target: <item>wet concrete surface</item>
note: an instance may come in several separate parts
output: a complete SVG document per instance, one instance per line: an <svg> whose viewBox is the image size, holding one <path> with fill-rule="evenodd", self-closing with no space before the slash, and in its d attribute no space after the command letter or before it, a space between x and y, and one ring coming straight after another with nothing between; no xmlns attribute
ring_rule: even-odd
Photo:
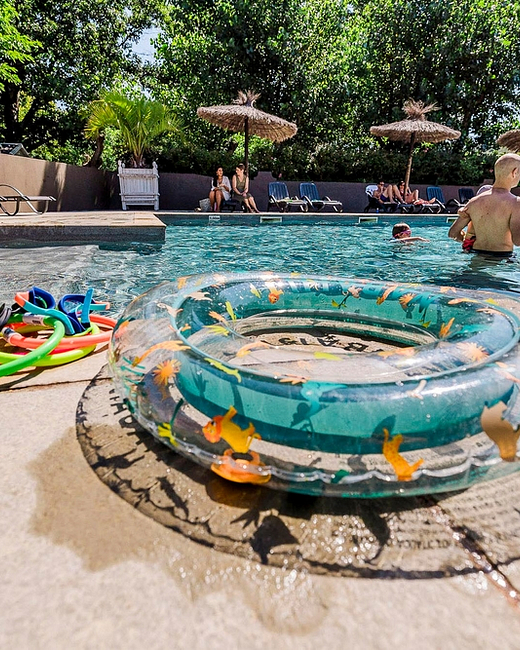
<svg viewBox="0 0 520 650"><path fill-rule="evenodd" d="M310 499L257 488L236 488L179 458L140 429L125 411L104 372L91 379L104 363L104 354L71 365L67 383L64 368L58 370L9 383L0 388L0 406L3 447L0 457L0 560L0 646L12 648L162 648L168 645L180 648L248 648L313 648L317 646L379 648L416 645L425 648L518 648L520 612L515 592L518 582L519 480L514 476L443 497L365 501Z"/></svg>

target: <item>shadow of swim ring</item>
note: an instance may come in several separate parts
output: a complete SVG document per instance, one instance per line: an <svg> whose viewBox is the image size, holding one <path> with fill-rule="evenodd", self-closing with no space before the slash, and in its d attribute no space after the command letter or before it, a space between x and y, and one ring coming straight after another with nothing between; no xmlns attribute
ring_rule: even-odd
<svg viewBox="0 0 520 650"><path fill-rule="evenodd" d="M303 493L367 497L440 492L458 489L517 470L516 453L520 415L519 301L509 295L412 284L400 284L353 278L318 277L267 273L225 275L209 274L187 277L157 286L133 301L119 320L112 337L109 359L118 388L137 420L162 442L232 481L257 483ZM358 354L345 341L371 341L372 352ZM288 341L293 333L302 344L277 344L275 340ZM318 342L299 335L319 331Z"/></svg>

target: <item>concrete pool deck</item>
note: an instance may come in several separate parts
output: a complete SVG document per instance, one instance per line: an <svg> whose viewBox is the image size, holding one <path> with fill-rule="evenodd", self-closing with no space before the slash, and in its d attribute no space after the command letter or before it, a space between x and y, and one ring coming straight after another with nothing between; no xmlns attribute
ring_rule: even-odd
<svg viewBox="0 0 520 650"><path fill-rule="evenodd" d="M205 648L314 648L322 646L332 649L417 647L426 648L519 648L520 608L520 476L513 476L439 498L340 502L335 516L342 526L329 533L330 544L343 544L352 561L370 570L355 577L340 576L332 566L321 575L280 562L277 567L253 554L249 559L200 544L144 515L99 480L104 466L93 468L86 461L77 438L78 404L107 359L103 348L91 356L67 366L0 379L0 408L3 438L0 459L0 499L2 583L0 589L0 646L7 648ZM311 515L290 532L297 538L302 525L308 552L321 544L319 530L331 517L324 516L322 500L309 500ZM258 516L263 520L279 515L283 508L270 503L268 511L261 508ZM240 510L221 500L217 507L230 510L230 522L239 518ZM285 510L292 507L290 494L282 496ZM119 472L124 471L126 457L119 457ZM268 553L284 553L282 546ZM241 518L245 537L248 524Z"/></svg>
<svg viewBox="0 0 520 650"><path fill-rule="evenodd" d="M101 212L49 212L41 215L31 214L19 214L15 216L0 216L0 244L10 243L59 244L82 244L104 242L115 242L119 243L135 241L157 243L164 243L165 224L151 212L123 211L113 211Z"/></svg>

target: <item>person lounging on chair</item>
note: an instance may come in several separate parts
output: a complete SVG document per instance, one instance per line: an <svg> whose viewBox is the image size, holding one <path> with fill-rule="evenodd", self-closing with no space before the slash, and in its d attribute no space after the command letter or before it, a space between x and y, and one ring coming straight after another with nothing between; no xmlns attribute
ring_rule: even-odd
<svg viewBox="0 0 520 650"><path fill-rule="evenodd" d="M314 183L308 182L300 183L300 198L307 202L309 210L320 211L324 206L331 207L336 212L343 212L343 206L341 202L331 199L327 196L320 198L317 187Z"/></svg>
<svg viewBox="0 0 520 650"><path fill-rule="evenodd" d="M368 198L368 205L365 207L364 212L374 209L378 212L395 212L398 210L402 212L410 212L412 211L411 207L401 202L395 200L393 193L392 186L390 185L386 187L383 181L379 181L381 183L369 185L365 188L365 192Z"/></svg>
<svg viewBox="0 0 520 650"><path fill-rule="evenodd" d="M421 213L422 212L440 212L440 207L436 198L432 198L429 200L422 199L419 195L419 190L412 191L407 184L405 187L405 181L400 181L399 184L394 186L394 197L400 202L405 204L411 208L407 212Z"/></svg>
<svg viewBox="0 0 520 650"><path fill-rule="evenodd" d="M7 184L0 184L0 210L5 214L11 216L18 214L21 203L25 203L34 214L42 214L46 212L50 201L57 201L53 196L28 196L24 194L14 186ZM39 202L44 203L44 210L38 210L33 204ZM14 207L13 211L9 211L8 207L4 206L3 203ZM3 188L9 188L10 192L6 192Z"/></svg>

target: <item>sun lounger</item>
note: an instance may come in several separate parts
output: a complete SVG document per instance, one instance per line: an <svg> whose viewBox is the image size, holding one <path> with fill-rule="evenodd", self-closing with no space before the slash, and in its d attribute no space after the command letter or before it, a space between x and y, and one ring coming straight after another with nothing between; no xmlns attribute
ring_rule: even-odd
<svg viewBox="0 0 520 650"><path fill-rule="evenodd" d="M290 197L286 183L282 182L271 182L269 185L269 194L267 210L269 211L271 207L275 206L280 212L289 212L291 207L296 207L305 212L308 212L308 204L303 200L296 197Z"/></svg>
<svg viewBox="0 0 520 650"><path fill-rule="evenodd" d="M438 205L440 204L442 212L454 212L463 204L455 199L451 199L446 202L441 188L437 186L430 186L426 189L428 200L435 198Z"/></svg>
<svg viewBox="0 0 520 650"><path fill-rule="evenodd" d="M304 183L300 183L300 195L301 199L307 202L310 210L315 211L320 211L325 206L333 208L335 212L343 212L343 204L339 201L333 200L326 196L320 198L317 187L314 183L308 182Z"/></svg>
<svg viewBox="0 0 520 650"><path fill-rule="evenodd" d="M26 196L15 187L7 184L0 184L0 211L9 216L13 216L19 213L21 203L22 204L26 204L33 213L38 214L42 214L46 212L50 201L57 201L53 196ZM43 210L37 209L32 203L43 203ZM6 192L3 188L9 188L10 192Z"/></svg>

